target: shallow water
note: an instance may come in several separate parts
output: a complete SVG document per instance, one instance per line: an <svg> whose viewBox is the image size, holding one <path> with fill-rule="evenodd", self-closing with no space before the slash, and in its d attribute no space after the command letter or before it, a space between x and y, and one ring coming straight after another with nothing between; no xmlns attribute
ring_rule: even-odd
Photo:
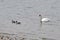
<svg viewBox="0 0 60 40"><path fill-rule="evenodd" d="M38 35L36 36L40 37L53 38L59 40L60 40L60 17L59 19L60 15L60 0L4 0L2 1L0 0L0 32L14 33L20 34L18 33L22 32L26 33L30 33L33 34L31 33ZM44 23L43 21L42 26L42 30L40 30L41 25L40 24L40 19L39 14L43 15L42 16L42 17L46 17L50 18L51 22ZM11 20L15 20L16 21L17 20L18 21L22 23L18 25L16 24L12 24ZM41 34L40 35L40 33L41 33ZM41 35L43 36L40 36Z"/></svg>

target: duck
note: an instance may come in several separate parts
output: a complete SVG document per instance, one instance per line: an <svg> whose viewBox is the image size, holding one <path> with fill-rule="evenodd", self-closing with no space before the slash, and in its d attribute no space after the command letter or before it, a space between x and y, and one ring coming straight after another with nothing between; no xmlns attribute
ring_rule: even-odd
<svg viewBox="0 0 60 40"><path fill-rule="evenodd" d="M16 21L12 20L12 23L16 23Z"/></svg>
<svg viewBox="0 0 60 40"><path fill-rule="evenodd" d="M21 24L21 22L16 21L16 24Z"/></svg>

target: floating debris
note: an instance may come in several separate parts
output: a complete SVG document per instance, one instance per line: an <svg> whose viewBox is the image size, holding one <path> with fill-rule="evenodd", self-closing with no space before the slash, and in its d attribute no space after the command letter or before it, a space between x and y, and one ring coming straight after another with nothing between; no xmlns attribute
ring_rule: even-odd
<svg viewBox="0 0 60 40"><path fill-rule="evenodd" d="M20 39L22 40L26 39L24 38Z"/></svg>
<svg viewBox="0 0 60 40"><path fill-rule="evenodd" d="M56 39L46 38L42 38L42 40L54 40Z"/></svg>
<svg viewBox="0 0 60 40"><path fill-rule="evenodd" d="M3 37L5 36L1 36L1 39L5 38Z"/></svg>

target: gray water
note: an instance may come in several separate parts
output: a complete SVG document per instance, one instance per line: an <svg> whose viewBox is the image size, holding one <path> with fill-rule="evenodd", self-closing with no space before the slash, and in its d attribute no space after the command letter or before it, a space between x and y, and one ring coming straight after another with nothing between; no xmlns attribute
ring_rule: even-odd
<svg viewBox="0 0 60 40"><path fill-rule="evenodd" d="M15 35L15 33L19 34L21 32L35 34L39 37L53 38L54 39L60 40L60 17L59 19L60 15L60 0L0 0L0 32L14 33ZM51 22L43 23L42 24L42 28L41 29L43 30L40 30L40 26L41 28L40 23L40 19L39 14L40 14L44 17L50 18ZM11 20L16 20L20 22L22 23L18 25L16 24L12 24ZM42 34L41 35L41 33L42 33Z"/></svg>

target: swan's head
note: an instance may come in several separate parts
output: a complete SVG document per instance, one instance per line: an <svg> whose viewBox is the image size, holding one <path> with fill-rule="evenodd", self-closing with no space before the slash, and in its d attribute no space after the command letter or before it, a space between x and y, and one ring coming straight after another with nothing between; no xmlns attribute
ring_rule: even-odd
<svg viewBox="0 0 60 40"><path fill-rule="evenodd" d="M41 16L41 14L38 15Z"/></svg>

